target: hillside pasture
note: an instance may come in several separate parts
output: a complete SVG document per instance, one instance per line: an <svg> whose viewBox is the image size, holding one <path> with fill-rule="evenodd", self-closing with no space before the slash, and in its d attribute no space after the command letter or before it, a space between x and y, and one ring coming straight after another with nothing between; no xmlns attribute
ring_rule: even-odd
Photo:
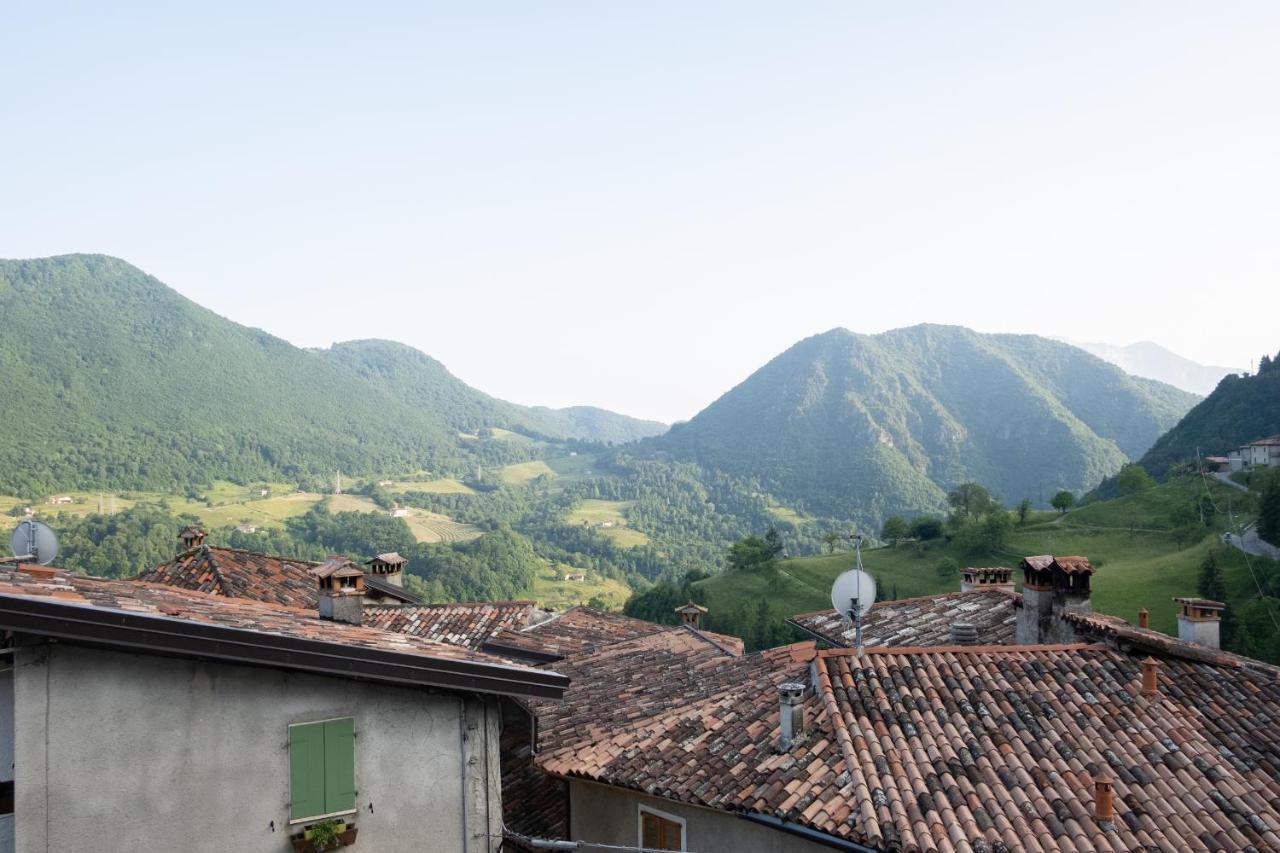
<svg viewBox="0 0 1280 853"><path fill-rule="evenodd" d="M529 462L519 463L506 466L499 471L499 478L505 485L524 485L541 476L555 477L556 473L547 463L541 460L535 460Z"/></svg>
<svg viewBox="0 0 1280 853"><path fill-rule="evenodd" d="M632 592L625 583L597 574L595 571L577 569L564 564L555 564L542 571L535 577L533 590L534 598L540 606L556 610L562 610L588 602L594 597L602 598L610 610L620 609ZM566 581L564 575L585 570L586 580L582 581Z"/></svg>
<svg viewBox="0 0 1280 853"><path fill-rule="evenodd" d="M596 529L601 533L609 537L622 547L635 547L649 543L648 537L642 532L629 527L625 513L632 503L628 501L614 501L585 499L565 517L566 523L586 525Z"/></svg>

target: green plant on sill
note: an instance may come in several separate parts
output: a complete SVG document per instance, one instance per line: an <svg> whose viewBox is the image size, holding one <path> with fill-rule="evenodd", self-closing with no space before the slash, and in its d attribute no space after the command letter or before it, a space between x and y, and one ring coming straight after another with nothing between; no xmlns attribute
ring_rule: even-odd
<svg viewBox="0 0 1280 853"><path fill-rule="evenodd" d="M328 819L309 826L304 832L304 837L311 841L317 851L327 850L337 846L339 840L339 834L345 830L345 823L332 819Z"/></svg>

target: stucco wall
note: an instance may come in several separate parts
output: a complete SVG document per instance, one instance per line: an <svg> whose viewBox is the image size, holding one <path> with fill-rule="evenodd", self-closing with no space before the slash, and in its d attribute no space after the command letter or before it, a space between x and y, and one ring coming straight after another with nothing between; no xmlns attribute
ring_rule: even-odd
<svg viewBox="0 0 1280 853"><path fill-rule="evenodd" d="M643 805L686 820L685 850L702 853L831 853L832 848L751 822L731 814L677 803L590 782L572 781L570 785L570 823L571 839L619 845L638 845L638 806Z"/></svg>
<svg viewBox="0 0 1280 853"><path fill-rule="evenodd" d="M490 851L497 843L474 836L500 831L499 709L495 700L262 669L55 645L20 648L15 677L16 742L16 849L21 853L81 850L107 851L186 850L290 851L288 724L347 716L355 718L358 840L351 851Z"/></svg>

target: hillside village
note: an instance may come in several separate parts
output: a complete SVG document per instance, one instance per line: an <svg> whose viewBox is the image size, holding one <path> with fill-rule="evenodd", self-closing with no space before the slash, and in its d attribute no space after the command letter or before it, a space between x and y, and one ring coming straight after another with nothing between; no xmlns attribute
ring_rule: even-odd
<svg viewBox="0 0 1280 853"><path fill-rule="evenodd" d="M0 565L0 614L10 666L0 674L0 745L10 757L5 849L90 849L104 835L119 849L609 850L1280 850L1280 669L1220 649L1221 602L1191 596L1151 601L1148 607L1177 610L1177 638L1149 629L1147 608L1128 620L1094 613L1090 587L1104 571L1082 556L1028 556L1013 567L968 568L956 591L874 605L857 649L847 620L833 610L800 614L790 621L806 639L747 654L740 639L704 629L705 607L682 606L673 626L580 606L553 613L526 601L423 605L405 590L399 554L309 562L212 546L198 526L180 530L177 556L127 580L101 580L23 561Z"/></svg>

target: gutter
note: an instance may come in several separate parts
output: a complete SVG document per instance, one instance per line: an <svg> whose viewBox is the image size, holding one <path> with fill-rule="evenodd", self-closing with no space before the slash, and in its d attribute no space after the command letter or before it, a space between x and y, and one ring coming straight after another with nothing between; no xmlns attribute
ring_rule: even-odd
<svg viewBox="0 0 1280 853"><path fill-rule="evenodd" d="M551 663L563 660L565 656L557 653L536 650L503 644L499 642L486 641L481 644L480 650L489 653L506 657L518 658L538 663Z"/></svg>
<svg viewBox="0 0 1280 853"><path fill-rule="evenodd" d="M790 619L786 619L785 622L789 625L819 642L833 648L849 648L844 642L836 641L829 637L814 631Z"/></svg>
<svg viewBox="0 0 1280 853"><path fill-rule="evenodd" d="M570 679L554 672L466 660L440 658L288 636L97 607L0 595L0 628L102 646L233 663L263 666L404 686L434 687L502 695L562 699Z"/></svg>
<svg viewBox="0 0 1280 853"><path fill-rule="evenodd" d="M769 815L753 812L739 812L738 816L749 821L835 849L857 853L880 853L876 848L869 847L792 822Z"/></svg>

